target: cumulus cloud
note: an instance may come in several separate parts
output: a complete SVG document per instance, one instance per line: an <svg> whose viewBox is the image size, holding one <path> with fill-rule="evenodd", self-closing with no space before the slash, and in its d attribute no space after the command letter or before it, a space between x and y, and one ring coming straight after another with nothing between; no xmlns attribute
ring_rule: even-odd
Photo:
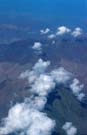
<svg viewBox="0 0 87 135"><path fill-rule="evenodd" d="M50 61L44 61L41 59L39 59L37 63L34 66L32 70L32 71L29 72L28 70L25 72L21 74L22 79L23 77L27 77L29 82L29 83L33 84L32 89L30 90L35 91L37 92L35 93L41 94L40 92L42 92L42 94L45 94L51 90L54 82L55 82L55 85L62 84L68 84L73 93L77 98L79 101L83 101L82 100L85 96L85 95L82 91L84 86L81 84L80 84L79 80L75 78L76 79L73 79L73 75L69 72L67 71L63 68L62 67L52 70L48 75L44 74L46 71L46 70L50 64ZM46 89L49 85L50 84L49 90L48 88L46 91ZM34 89L37 88L37 90ZM41 83L42 81L43 83ZM47 85L46 83L47 81ZM43 85L44 84L44 87ZM44 90L44 93L43 92Z"/></svg>
<svg viewBox="0 0 87 135"><path fill-rule="evenodd" d="M49 118L48 118L46 114L37 110L33 108L30 108L29 105L25 104L27 103L23 103L21 104L17 104L9 110L8 115L8 117L4 119L3 120L3 127L0 127L0 135L5 135L15 132L20 131L22 135L24 132L27 135L50 135L55 125L55 121L54 121Z"/></svg>
<svg viewBox="0 0 87 135"><path fill-rule="evenodd" d="M67 33L70 33L72 31L70 29L65 26L62 26L58 27L58 29L56 35L63 35Z"/></svg>
<svg viewBox="0 0 87 135"><path fill-rule="evenodd" d="M75 29L72 33L73 38L74 37L77 37L81 35L82 35L82 29L78 27L76 28Z"/></svg>
<svg viewBox="0 0 87 135"><path fill-rule="evenodd" d="M44 31L43 29L41 30L40 31L41 34L46 34L50 32L50 29L48 28L47 27Z"/></svg>
<svg viewBox="0 0 87 135"><path fill-rule="evenodd" d="M53 34L51 34L47 37L50 39L53 39L60 35L62 36L63 35L67 33L70 33L71 31L71 29L70 29L65 26L61 26L57 28L57 32Z"/></svg>
<svg viewBox="0 0 87 135"><path fill-rule="evenodd" d="M69 28L65 26L61 26L57 28L57 31L49 35L48 34L48 39L54 39L58 37L56 36L63 36L64 34L68 34L74 36L72 37L77 37L83 34L82 31L83 30L79 27L76 27L73 31ZM42 33L46 33L43 31L42 29ZM49 30L48 29L48 31L49 31Z"/></svg>
<svg viewBox="0 0 87 135"><path fill-rule="evenodd" d="M33 85L31 90L33 90L31 91L39 95L40 96L47 96L50 91L51 93L51 90L55 88L55 84L53 79L51 79L53 78L47 75L40 75L40 76L36 81L34 85Z"/></svg>
<svg viewBox="0 0 87 135"><path fill-rule="evenodd" d="M39 59L35 65L33 67L31 71L28 70L21 74L19 78L24 79L25 77L28 81L30 87L29 88L29 92L31 92L31 97L26 98L23 103L18 103L9 110L8 115L7 117L3 119L1 124L0 131L0 135L8 135L8 134L16 132L17 133L20 135L25 135L23 134L30 135L51 135L51 134L54 129L55 125L55 121L49 118L46 113L42 112L44 111L45 104L46 106L48 94L54 90L55 90L55 86L61 84L65 84L71 80L72 78L72 74L67 71L63 68L59 68L51 71L52 72L48 72L46 71L49 65L50 65L50 61L44 61L41 59ZM81 92L83 85L79 85L79 81L76 79L74 79L72 83L69 87L71 88L73 92L78 98L78 99L82 99L83 95ZM71 126L66 130L67 134L68 135L75 135L76 131L77 132L76 128L72 126L72 124L70 124ZM67 126L63 126L64 131L65 129L65 127Z"/></svg>
<svg viewBox="0 0 87 135"><path fill-rule="evenodd" d="M70 83L70 87L73 93L80 101L84 98L85 94L82 93L82 90L84 86L83 84L80 84L79 80L75 78L72 83L71 85Z"/></svg>
<svg viewBox="0 0 87 135"><path fill-rule="evenodd" d="M64 68L60 67L60 68L53 70L51 73L52 78L57 82L55 83L62 84L60 83L64 84L71 79L71 75L72 76L70 72L66 71Z"/></svg>
<svg viewBox="0 0 87 135"><path fill-rule="evenodd" d="M39 111L43 110L44 107L47 102L47 98L43 96L39 96L41 97L38 96L37 97L33 97L33 99L29 99L28 103L29 101L30 103L30 107L31 109L33 105L33 108L37 110L38 108Z"/></svg>
<svg viewBox="0 0 87 135"><path fill-rule="evenodd" d="M55 88L55 84L54 81L51 76L46 74L45 72L49 65L50 65L50 61L44 61L41 59L39 59L37 63L34 65L33 69L34 70L30 72L29 75L28 79L31 84L32 84L31 87L32 87L31 90L32 92L38 94L40 96L47 96L50 91Z"/></svg>
<svg viewBox="0 0 87 135"><path fill-rule="evenodd" d="M33 70L34 71L40 74L45 72L49 65L50 65L50 61L44 61L41 59L39 59L37 63L34 65Z"/></svg>
<svg viewBox="0 0 87 135"><path fill-rule="evenodd" d="M26 71L20 74L19 78L23 79L27 78L29 82L29 83L33 83L35 80L36 79L38 78L40 74L44 74L46 70L50 64L50 61L44 61L41 59L39 59L35 65L33 67L31 71L30 70L26 70Z"/></svg>
<svg viewBox="0 0 87 135"><path fill-rule="evenodd" d="M77 133L77 128L73 126L71 122L67 122L63 125L62 129L65 130L66 134L69 135L76 135Z"/></svg>
<svg viewBox="0 0 87 135"><path fill-rule="evenodd" d="M73 93L77 95L80 91L81 93L81 91L84 86L82 84L81 86L79 80L75 78L73 81L73 82L70 86L73 91Z"/></svg>
<svg viewBox="0 0 87 135"><path fill-rule="evenodd" d="M32 48L33 49L36 51L41 52L42 50L42 44L39 42L35 42Z"/></svg>
<svg viewBox="0 0 87 135"><path fill-rule="evenodd" d="M41 59L38 60L38 61L34 66L32 70L33 71L30 71L28 75L28 79L29 83L33 83L40 75L40 74L44 74L46 70L50 64L50 61L44 61Z"/></svg>
<svg viewBox="0 0 87 135"><path fill-rule="evenodd" d="M26 78L27 78L29 83L31 84L35 82L34 81L38 79L40 75L40 74L44 74L46 70L50 64L50 61L44 61L41 59L38 60L38 61L34 66L31 71L27 70L25 72L21 73L19 78L23 79Z"/></svg>
<svg viewBox="0 0 87 135"><path fill-rule="evenodd" d="M10 109L8 113L8 117L3 119L2 123L2 127L0 127L0 135L6 135L10 133L17 132L17 133L20 132L20 135L22 134L31 135L51 135L52 132L55 126L55 121L49 118L46 113L43 113L43 110L47 101L47 97L49 93L53 89L55 88L55 84L52 78L48 75L45 72L47 68L50 64L50 62L48 61L44 61L41 59L39 59L37 63L36 63L32 69L32 71L28 71L28 70L20 75L20 78L27 78L29 82L29 85L31 85L31 89L28 89L31 91L32 95L33 96L26 99L25 99L24 103L17 104ZM37 96L34 95L37 94Z"/></svg>

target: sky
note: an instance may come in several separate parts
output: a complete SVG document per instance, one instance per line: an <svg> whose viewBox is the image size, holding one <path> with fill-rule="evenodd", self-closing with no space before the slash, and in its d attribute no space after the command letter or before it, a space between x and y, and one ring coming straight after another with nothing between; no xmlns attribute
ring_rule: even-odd
<svg viewBox="0 0 87 135"><path fill-rule="evenodd" d="M78 25L79 26L85 27L86 25L86 7L87 1L85 0L50 0L0 0L0 23L15 23L25 25L30 25L28 24L36 25L37 27L46 25L53 26L62 25L66 25L74 27Z"/></svg>

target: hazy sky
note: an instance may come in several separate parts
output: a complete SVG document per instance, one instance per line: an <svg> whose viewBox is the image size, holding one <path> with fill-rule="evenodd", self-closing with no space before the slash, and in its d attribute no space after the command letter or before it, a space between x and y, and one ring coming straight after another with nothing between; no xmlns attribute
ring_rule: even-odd
<svg viewBox="0 0 87 135"><path fill-rule="evenodd" d="M85 0L0 0L0 23L10 22L13 23L18 22L23 20L23 23L29 23L32 21L36 21L36 23L39 22L41 22L54 25L58 23L58 24L62 23L61 24L65 23L67 25L80 25L85 26L86 24L86 7L87 1ZM25 22L24 21L25 19Z"/></svg>

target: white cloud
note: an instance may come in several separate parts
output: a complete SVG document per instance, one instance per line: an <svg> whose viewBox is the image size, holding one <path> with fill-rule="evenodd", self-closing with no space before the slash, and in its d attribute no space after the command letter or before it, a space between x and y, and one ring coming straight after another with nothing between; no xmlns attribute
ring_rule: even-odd
<svg viewBox="0 0 87 135"><path fill-rule="evenodd" d="M16 131L20 129L20 130L25 128L25 126L26 128L29 123L28 118L28 116L30 112L30 109L29 111L24 103L22 104L17 104L9 110L8 115L8 117L4 119L3 120L3 126L5 127L0 127L0 135L3 135L1 134L5 135L6 134L7 135L9 133L13 133L11 132Z"/></svg>
<svg viewBox="0 0 87 135"><path fill-rule="evenodd" d="M77 131L78 130L74 127L72 127L68 130L67 131L67 135L76 135Z"/></svg>
<svg viewBox="0 0 87 135"><path fill-rule="evenodd" d="M53 39L57 36L55 34L51 34L47 37L50 39Z"/></svg>
<svg viewBox="0 0 87 135"><path fill-rule="evenodd" d="M51 29L47 28L44 30L40 30L41 35L42 34L46 34L50 32L50 30Z"/></svg>
<svg viewBox="0 0 87 135"><path fill-rule="evenodd" d="M42 48L42 44L39 42L35 42L32 48L33 49L36 51L37 51L41 52Z"/></svg>
<svg viewBox="0 0 87 135"><path fill-rule="evenodd" d="M69 129L72 125L72 123L70 122L66 122L63 126L62 128L65 130Z"/></svg>
<svg viewBox="0 0 87 135"><path fill-rule="evenodd" d="M85 94L81 92L81 93L78 94L77 99L80 101L82 101L85 96Z"/></svg>
<svg viewBox="0 0 87 135"><path fill-rule="evenodd" d="M34 108L34 109L39 111L43 111L43 107L44 109L46 102L47 104L47 97L43 96L35 96L34 95L30 96L30 97L25 99L24 102L25 103L27 104L29 108Z"/></svg>
<svg viewBox="0 0 87 135"><path fill-rule="evenodd" d="M53 70L51 73L52 78L56 81L56 83L60 84L63 83L64 84L71 79L71 73L65 70L64 68L60 67L60 68Z"/></svg>
<svg viewBox="0 0 87 135"><path fill-rule="evenodd" d="M78 27L76 28L75 29L72 33L72 36L77 37L81 35L82 35L82 29Z"/></svg>
<svg viewBox="0 0 87 135"><path fill-rule="evenodd" d="M55 34L51 34L47 37L50 39L52 39L56 38L56 36L60 35L64 35L64 34L72 32L71 31L71 30L65 26L60 26L59 28L58 26L57 32Z"/></svg>
<svg viewBox="0 0 87 135"><path fill-rule="evenodd" d="M45 72L49 65L50 65L50 61L44 61L41 59L39 59L37 63L34 65L33 70L38 73L40 74Z"/></svg>
<svg viewBox="0 0 87 135"><path fill-rule="evenodd" d="M75 78L72 83L71 85L70 83L70 87L74 95L81 101L85 95L85 94L82 93L82 90L84 86L83 84L80 84L79 80Z"/></svg>
<svg viewBox="0 0 87 135"><path fill-rule="evenodd" d="M2 127L0 127L0 135L7 135L7 134L20 131L20 135L25 133L27 135L51 135L52 132L55 126L55 121L51 119L47 116L47 114L42 112L44 108L47 101L47 97L49 93L53 88L54 90L55 84L52 78L48 75L47 76L45 72L50 63L49 61L44 61L41 59L39 59L37 63L34 66L30 72L28 70L20 75L20 78L27 78L31 87L31 89L28 89L31 91L32 95L32 97L27 98L24 103L17 104L14 106L9 110L7 118L4 118L2 122ZM28 80L32 80L31 82ZM37 94L37 96L34 95Z"/></svg>
<svg viewBox="0 0 87 135"><path fill-rule="evenodd" d="M51 90L55 88L55 84L53 79L51 79L53 78L48 75L40 75L40 76L36 81L34 85L33 85L31 90L33 91L31 92L38 94L40 96L47 96L50 91L51 93Z"/></svg>
<svg viewBox="0 0 87 135"><path fill-rule="evenodd" d="M51 71L48 75L44 74L46 70L50 64L50 61L44 61L41 59L39 59L37 63L34 66L32 71L28 71L28 70L20 75L23 79L23 77L27 77L30 84L34 84L31 86L33 86L31 90L34 92L37 91L35 92L41 95L46 94L50 92L52 88L51 89L52 85L51 87L52 82L54 83L55 81L55 85L60 84L64 84L68 83L69 86L73 93L77 98L79 101L83 101L82 100L85 96L85 95L82 91L82 90L84 86L81 84L80 84L79 80L75 78L74 80L73 77L71 73L67 71L63 68L61 67L57 69ZM49 89L47 89L47 85L49 86ZM34 89L37 88L37 90ZM73 78L73 82L72 80ZM44 83L44 87L43 85ZM47 81L47 84L46 83ZM43 93L40 93L41 92Z"/></svg>
<svg viewBox="0 0 87 135"><path fill-rule="evenodd" d="M47 98L43 96L37 97L39 96L35 97L33 98L35 99L30 100L30 107L31 109L33 105L33 108L40 111L43 110L44 107L47 102Z"/></svg>
<svg viewBox="0 0 87 135"><path fill-rule="evenodd" d="M29 83L33 83L39 76L39 75L44 73L50 64L50 61L44 61L41 59L39 59L32 69L32 71L27 70L24 72L20 74L20 78L23 78L21 79L26 78L27 78L29 82Z"/></svg>
<svg viewBox="0 0 87 135"><path fill-rule="evenodd" d="M65 130L67 135L76 135L77 133L77 128L73 126L71 122L67 122L63 125L62 129Z"/></svg>
<svg viewBox="0 0 87 135"><path fill-rule="evenodd" d="M47 117L48 116L44 113L40 112L37 110L33 108L29 108L29 105L28 105L24 103L20 104L17 104L9 110L8 115L8 117L3 120L3 125L5 126L1 127L0 128L0 135L6 135L10 133L17 132L15 131L19 131L23 134L24 133L27 135L50 135L55 125L55 121L54 121Z"/></svg>
<svg viewBox="0 0 87 135"><path fill-rule="evenodd" d="M79 80L75 78L70 86L70 87L75 95L76 95L81 92L81 91L84 86L82 84L81 86Z"/></svg>
<svg viewBox="0 0 87 135"><path fill-rule="evenodd" d="M28 77L30 72L29 70L24 71L26 72L21 73L19 77L20 79L24 79Z"/></svg>
<svg viewBox="0 0 87 135"><path fill-rule="evenodd" d="M58 36L63 36L65 34L69 34L73 36L73 37L77 37L81 35L82 35L82 29L80 27L76 27L73 31L69 28L65 26L61 26L57 28L57 32L54 33L49 35L48 36L49 39L54 39ZM43 29L42 32L44 33Z"/></svg>
<svg viewBox="0 0 87 135"><path fill-rule="evenodd" d="M63 68L59 68L51 71L50 73L46 72L47 69L50 64L50 61L44 61L41 59L39 59L35 65L33 67L31 71L28 70L21 74L20 77L21 79L26 78L28 81L30 88L29 87L29 92L31 92L31 98L30 96L26 99L25 99L23 103L18 103L9 110L8 115L7 117L3 119L1 125L2 125L0 128L0 135L6 135L15 132L20 132L20 135L22 134L22 135L26 134L27 135L51 135L52 132L55 126L55 121L49 118L46 113L43 113L44 108L47 102L47 100L48 94L54 90L55 90L55 86L61 84L65 84L71 80L72 78L72 74L67 71ZM79 81L76 79L75 78L70 86L72 90L76 95L79 94L77 98L80 99L82 99L83 95L81 92L83 85L79 85ZM75 134L77 131L75 127L71 125L73 124L71 123L67 123L69 124L64 124L67 126L63 126L63 129L66 130L67 134L68 135L75 135ZM68 128L67 130L65 129L64 128L64 127ZM72 126L69 126L70 125Z"/></svg>
<svg viewBox="0 0 87 135"><path fill-rule="evenodd" d="M56 35L63 35L67 33L70 33L72 31L70 29L65 26L62 26L58 27L58 29Z"/></svg>

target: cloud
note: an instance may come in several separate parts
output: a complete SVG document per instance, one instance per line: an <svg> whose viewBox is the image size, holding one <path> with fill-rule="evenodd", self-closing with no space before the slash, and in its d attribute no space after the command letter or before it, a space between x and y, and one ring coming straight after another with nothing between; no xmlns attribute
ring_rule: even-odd
<svg viewBox="0 0 87 135"><path fill-rule="evenodd" d="M34 85L32 87L31 91L34 93L38 94L40 96L47 96L48 94L49 92L50 94L51 90L55 88L55 84L53 79L51 79L53 78L48 75L40 75L40 76L36 81Z"/></svg>
<svg viewBox="0 0 87 135"><path fill-rule="evenodd" d="M77 97L78 100L81 101L82 101L85 96L85 94L83 93L79 93Z"/></svg>
<svg viewBox="0 0 87 135"><path fill-rule="evenodd" d="M80 84L79 80L75 78L72 83L71 85L70 83L70 87L73 93L78 99L79 100L81 101L84 97L86 95L82 93L82 90L84 86L83 84Z"/></svg>
<svg viewBox="0 0 87 135"><path fill-rule="evenodd" d="M30 72L31 71L27 70L26 71L20 74L19 79L24 79L28 77Z"/></svg>
<svg viewBox="0 0 87 135"><path fill-rule="evenodd" d="M53 39L57 36L55 34L51 34L47 37L50 39Z"/></svg>
<svg viewBox="0 0 87 135"><path fill-rule="evenodd" d="M36 81L33 86L32 92L34 90L35 92L35 88L37 88L36 92L39 92L37 93L42 92L44 94L45 94L45 92L48 92L44 90L44 93L42 91L44 88L45 90L45 84L43 87L43 84L44 83L46 84L46 87L47 87L45 80L48 81L50 82L48 82L47 83L52 82L50 83L55 82L55 85L62 84L68 84L73 93L77 98L79 101L83 101L82 100L85 96L85 95L82 91L84 86L81 84L80 84L79 80L75 78L73 80L73 75L62 67L52 70L48 75L44 74L46 71L46 70L50 64L50 61L44 61L41 59L39 59L37 63L34 66L32 70L33 71L28 71L28 70L20 75L23 79L23 77L27 77L30 84L31 83L33 84L34 81ZM50 90L51 89L47 90L50 91ZM41 82L43 82L43 83L42 84ZM37 85L38 84L40 85Z"/></svg>
<svg viewBox="0 0 87 135"><path fill-rule="evenodd" d="M42 44L39 42L35 42L32 48L33 49L36 51L41 52L42 50Z"/></svg>
<svg viewBox="0 0 87 135"><path fill-rule="evenodd" d="M30 72L29 75L28 79L29 81L32 85L31 88L32 86L31 90L32 92L38 94L40 96L47 96L50 91L55 88L55 84L54 81L51 76L46 74L45 72L49 65L50 65L50 61L44 61L41 59L39 59L37 63L34 65L33 69L34 70Z"/></svg>
<svg viewBox="0 0 87 135"><path fill-rule="evenodd" d="M50 30L51 29L47 28L44 30L40 30L41 35L42 34L46 34L50 32Z"/></svg>
<svg viewBox="0 0 87 135"><path fill-rule="evenodd" d="M33 105L33 108L40 111L43 110L44 107L47 102L47 98L43 96L38 97L40 96L34 97L34 95L31 99L27 99L24 101L28 100L28 104L30 101L30 107L31 109Z"/></svg>
<svg viewBox="0 0 87 135"><path fill-rule="evenodd" d="M44 61L41 59L39 59L37 63L34 65L33 70L34 71L40 74L40 73L44 73L50 64L50 61Z"/></svg>
<svg viewBox="0 0 87 135"><path fill-rule="evenodd" d="M54 39L52 42L52 44L53 46L56 42Z"/></svg>
<svg viewBox="0 0 87 135"><path fill-rule="evenodd" d="M44 61L41 59L39 59L32 69L31 71L27 70L24 72L20 74L19 78L23 79L27 78L29 83L31 84L38 78L40 74L44 74L46 70L50 64L50 61Z"/></svg>
<svg viewBox="0 0 87 135"><path fill-rule="evenodd" d="M55 126L55 121L49 118L46 113L43 113L43 108L44 110L45 105L47 102L47 97L49 93L50 92L55 88L55 84L51 76L47 75L45 71L46 71L47 67L50 65L50 61L44 61L41 59L39 59L37 63L34 66L31 71L28 71L28 70L20 75L20 78L25 78L28 80L29 84L32 87L28 90L31 91L32 96L26 99L25 99L24 103L18 103L9 110L7 118L4 118L2 121L2 125L0 128L0 135L7 135L7 134L16 132L19 134L20 131L20 135L22 134L31 135L51 135L52 132ZM35 95L36 93L37 95L37 96ZM31 80L33 81L30 81Z"/></svg>
<svg viewBox="0 0 87 135"><path fill-rule="evenodd" d="M46 70L50 64L50 61L44 61L41 59L38 60L38 61L34 66L32 70L29 74L29 75L28 79L30 83L31 83L36 80L39 76L40 74L44 74Z"/></svg>
<svg viewBox="0 0 87 135"><path fill-rule="evenodd" d="M61 26L57 28L57 32L54 33L49 35L48 37L49 39L53 39L57 37L58 36L63 36L65 34L69 34L73 36L73 37L77 37L83 34L82 31L83 30L79 27L76 27L73 31L67 27L65 26Z"/></svg>
<svg viewBox="0 0 87 135"><path fill-rule="evenodd" d="M72 33L73 38L74 37L77 37L81 35L82 35L82 29L78 27L76 28L75 29Z"/></svg>
<svg viewBox="0 0 87 135"><path fill-rule="evenodd" d="M72 31L70 29L65 26L60 26L59 28L58 26L58 30L56 34L57 35L63 35L67 33L70 33Z"/></svg>
<svg viewBox="0 0 87 135"><path fill-rule="evenodd" d="M65 130L67 135L76 135L77 133L77 128L73 126L71 122L67 122L63 125L62 129Z"/></svg>
<svg viewBox="0 0 87 135"><path fill-rule="evenodd" d="M18 133L18 135L25 135L23 134L30 135L51 135L52 131L53 131L56 124L55 121L48 117L46 113L42 112L44 111L45 104L46 106L48 94L55 90L56 85L60 85L61 83L65 85L66 83L72 80L72 74L67 71L63 68L61 67L56 69L49 72L47 72L47 69L50 64L50 61L44 61L41 59L40 58L34 66L33 67L31 71L27 70L21 74L19 78L23 79L26 78L30 87L29 88L28 90L31 96L25 99L23 103L18 103L11 108L10 108L8 112L8 116L6 118L2 119L2 121L0 129L0 135L7 135L11 133ZM72 83L68 83L69 87L71 87L72 90L74 94L78 95L78 99L82 99L83 94L81 92L83 85L79 85L79 81L76 79L74 79ZM70 124L71 125L68 129L64 128L65 126L66 128L67 122L63 128L67 133L67 135L75 135L75 134L77 131L75 127Z"/></svg>
<svg viewBox="0 0 87 135"><path fill-rule="evenodd" d="M17 104L9 110L8 115L8 117L4 119L3 120L3 127L0 128L0 135L5 135L15 132L19 131L23 134L24 133L27 135L50 135L55 125L55 121L54 121L49 118L48 117L45 113L39 111L33 108L30 108L28 104L24 103L20 104Z"/></svg>
<svg viewBox="0 0 87 135"><path fill-rule="evenodd" d="M51 73L52 78L56 81L56 83L60 84L63 83L64 84L71 79L71 73L65 70L64 68L60 67L60 68L53 70Z"/></svg>
<svg viewBox="0 0 87 135"><path fill-rule="evenodd" d="M81 91L84 86L82 84L81 86L79 80L75 78L70 86L74 94L76 94L77 95L80 91L81 93Z"/></svg>
<svg viewBox="0 0 87 135"><path fill-rule="evenodd" d="M65 26L61 26L57 28L57 32L53 34L51 34L47 37L50 39L52 39L57 38L55 37L61 35L61 36L67 33L70 33L71 31L71 29L70 29Z"/></svg>
<svg viewBox="0 0 87 135"><path fill-rule="evenodd" d="M56 32L52 33L49 35L48 34L48 39L54 39L58 37L56 36L63 36L64 34L68 34L74 36L72 37L77 37L83 34L82 31L83 30L79 27L77 27L73 30L65 26L61 26L59 27L58 27ZM49 32L49 28L45 29L47 30L41 30L41 33L44 34L48 33Z"/></svg>

